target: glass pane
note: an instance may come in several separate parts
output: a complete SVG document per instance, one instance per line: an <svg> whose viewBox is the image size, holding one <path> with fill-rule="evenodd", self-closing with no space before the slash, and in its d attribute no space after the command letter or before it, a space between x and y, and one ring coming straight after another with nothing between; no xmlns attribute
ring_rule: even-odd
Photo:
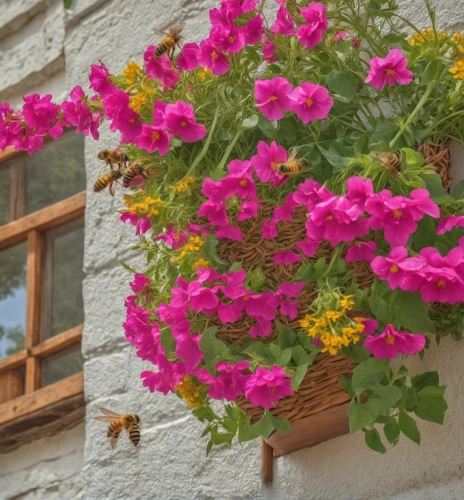
<svg viewBox="0 0 464 500"><path fill-rule="evenodd" d="M80 348L80 345L46 358L42 362L41 366L42 370L42 387L49 385L81 371L83 367L83 360Z"/></svg>
<svg viewBox="0 0 464 500"><path fill-rule="evenodd" d="M45 252L44 305L43 310L43 339L54 336L83 323L84 319L82 289L82 284L84 277L83 267L84 235L83 220L80 220L51 232L47 236L47 242Z"/></svg>
<svg viewBox="0 0 464 500"><path fill-rule="evenodd" d="M0 226L9 222L9 214L10 192L10 169L6 166L0 165Z"/></svg>
<svg viewBox="0 0 464 500"><path fill-rule="evenodd" d="M26 317L26 273L27 251L27 243L25 242L1 251L0 252L0 359L16 352L24 348L24 341Z"/></svg>
<svg viewBox="0 0 464 500"><path fill-rule="evenodd" d="M63 135L59 140L46 143L43 150L34 154L26 159L26 215L85 190L84 145L84 135L70 132Z"/></svg>

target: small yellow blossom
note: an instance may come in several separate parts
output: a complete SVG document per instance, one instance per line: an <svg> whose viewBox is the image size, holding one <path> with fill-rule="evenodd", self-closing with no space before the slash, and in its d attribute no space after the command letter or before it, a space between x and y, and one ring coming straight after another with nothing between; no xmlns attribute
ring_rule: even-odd
<svg viewBox="0 0 464 500"><path fill-rule="evenodd" d="M209 261L202 258L201 258L195 262L192 267L194 271L195 270L199 268L207 268L210 266L210 262Z"/></svg>
<svg viewBox="0 0 464 500"><path fill-rule="evenodd" d="M429 29L423 30L419 33L415 33L408 41L410 45L415 46L424 44L426 40L433 40L435 37L435 31L431 28L427 28ZM448 32L437 32L436 34L439 40L442 41L448 38Z"/></svg>
<svg viewBox="0 0 464 500"><path fill-rule="evenodd" d="M140 85L141 90L147 97L151 98L155 97L158 93L158 91L148 83L148 80L143 80Z"/></svg>
<svg viewBox="0 0 464 500"><path fill-rule="evenodd" d="M464 34L461 32L457 32L451 37L451 41L459 45L464 45Z"/></svg>
<svg viewBox="0 0 464 500"><path fill-rule="evenodd" d="M125 75L126 82L128 85L136 83L136 82L138 78L142 73L141 67L140 64L133 62L129 62L127 66L123 71L124 77Z"/></svg>
<svg viewBox="0 0 464 500"><path fill-rule="evenodd" d="M201 384L188 375L186 375L181 382L177 385L176 389L184 400L185 400L188 406L194 408L201 406L202 387Z"/></svg>
<svg viewBox="0 0 464 500"><path fill-rule="evenodd" d="M135 213L139 215L145 215L150 216L159 214L158 208L165 206L160 198L155 199L147 195L142 201L138 202L134 202L132 197L129 201L124 201L128 206L129 213Z"/></svg>
<svg viewBox="0 0 464 500"><path fill-rule="evenodd" d="M142 92L138 91L135 95L130 98L130 102L129 107L135 111L136 113L140 114L141 110L141 109L148 101L148 100Z"/></svg>
<svg viewBox="0 0 464 500"><path fill-rule="evenodd" d="M463 80L464 78L464 60L459 60L461 61L457 61L455 65L450 69L450 73L454 74L454 79L459 79Z"/></svg>
<svg viewBox="0 0 464 500"><path fill-rule="evenodd" d="M196 181L196 177L194 176L189 176L184 180L180 181L174 185L169 188L174 191L179 193L182 192L186 192L190 186L192 184Z"/></svg>
<svg viewBox="0 0 464 500"><path fill-rule="evenodd" d="M350 296L346 296L342 299L339 300L339 306L346 310L352 310L352 308L354 305L354 300L351 298L353 297L351 294Z"/></svg>
<svg viewBox="0 0 464 500"><path fill-rule="evenodd" d="M188 253L193 252L199 252L203 245L203 241L200 236L194 235L196 236L190 236L188 241L183 247L179 256L172 259L171 258L171 262L175 264L182 260Z"/></svg>
<svg viewBox="0 0 464 500"><path fill-rule="evenodd" d="M199 68L197 71L198 74L201 79L204 80L213 73L212 72L209 68Z"/></svg>

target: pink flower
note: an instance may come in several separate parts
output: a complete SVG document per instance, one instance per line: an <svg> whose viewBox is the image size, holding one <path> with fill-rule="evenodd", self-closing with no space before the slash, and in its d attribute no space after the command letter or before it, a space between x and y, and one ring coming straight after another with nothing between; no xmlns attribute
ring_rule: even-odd
<svg viewBox="0 0 464 500"><path fill-rule="evenodd" d="M276 55L277 51L277 48L269 38L265 37L263 39L263 59L267 61L268 63L272 63L278 61L279 59L280 58Z"/></svg>
<svg viewBox="0 0 464 500"><path fill-rule="evenodd" d="M304 124L306 124L316 119L320 120L326 118L333 105L333 100L326 88L309 82L304 82L298 87L294 89L290 96L290 108Z"/></svg>
<svg viewBox="0 0 464 500"><path fill-rule="evenodd" d="M285 316L289 317L291 320L295 319L298 315L298 309L300 306L300 302L282 299L280 303L280 313Z"/></svg>
<svg viewBox="0 0 464 500"><path fill-rule="evenodd" d="M28 126L35 129L35 133L40 134L47 134L53 122L56 122L58 113L59 107L51 102L52 98L51 94L44 95L41 99L40 94L33 94L23 97L25 103L23 106L22 114Z"/></svg>
<svg viewBox="0 0 464 500"><path fill-rule="evenodd" d="M359 318L356 318L356 322L357 321L362 323L364 327L363 334L368 335L375 333L379 325L380 324L376 321L368 318L361 318L361 321L359 321Z"/></svg>
<svg viewBox="0 0 464 500"><path fill-rule="evenodd" d="M140 148L145 150L150 153L151 153L158 149L160 156L165 156L169 149L170 144L170 140L169 135L164 129L160 128L147 124L143 124L142 131L140 135L136 137L135 144Z"/></svg>
<svg viewBox="0 0 464 500"><path fill-rule="evenodd" d="M459 216L448 216L439 221L436 232L437 235L441 235L452 230L457 227L464 227L464 216L463 215Z"/></svg>
<svg viewBox="0 0 464 500"><path fill-rule="evenodd" d="M174 88L180 77L179 73L173 69L172 63L168 56L164 54L160 57L155 57L156 46L151 45L146 50L144 54L144 60L146 63L145 70L148 77L160 80L167 88Z"/></svg>
<svg viewBox="0 0 464 500"><path fill-rule="evenodd" d="M325 12L326 8L324 5L318 2L313 2L307 7L299 10L308 24L299 27L297 34L301 44L309 50L322 41L323 33L328 29L328 20Z"/></svg>
<svg viewBox="0 0 464 500"><path fill-rule="evenodd" d="M350 37L349 33L345 31L339 31L334 37L334 43L336 44L342 39L346 39ZM351 40L354 48L358 48L360 45L360 41L355 38L356 37L351 37Z"/></svg>
<svg viewBox="0 0 464 500"><path fill-rule="evenodd" d="M352 202L358 205L363 209L365 208L365 204L368 198L373 195L374 191L373 188L372 179L369 178L365 180L361 177L354 176L356 177L350 177L347 181L347 192L346 197Z"/></svg>
<svg viewBox="0 0 464 500"><path fill-rule="evenodd" d="M280 300L278 296L269 291L264 291L263 293L257 294L249 294L244 296L248 300L236 300L237 307L241 307L245 310L246 314L256 319L260 319L271 321L275 319L277 312L277 308L279 304Z"/></svg>
<svg viewBox="0 0 464 500"><path fill-rule="evenodd" d="M229 69L229 62L227 57L218 47L214 45L212 41L208 39L201 41L200 45L200 49L198 55L198 62L200 66L205 67L211 70L214 74L219 76L225 74Z"/></svg>
<svg viewBox="0 0 464 500"><path fill-rule="evenodd" d="M137 214L126 212L120 216L120 220L123 222L129 221L131 225L136 227L136 235L146 234L145 233L152 228L152 224L148 216L139 217Z"/></svg>
<svg viewBox="0 0 464 500"><path fill-rule="evenodd" d="M242 311L237 310L237 308L232 304L227 304L219 303L217 310L221 323L225 324L228 323L235 323L242 315Z"/></svg>
<svg viewBox="0 0 464 500"><path fill-rule="evenodd" d="M197 43L186 43L183 48L182 51L177 60L177 67L182 70L192 71L196 69L198 65L198 57L199 47Z"/></svg>
<svg viewBox="0 0 464 500"><path fill-rule="evenodd" d="M374 257L374 253L377 249L377 242L363 242L365 243L356 244L350 247L347 252L345 259L348 262L353 263L351 262L364 261L371 262Z"/></svg>
<svg viewBox="0 0 464 500"><path fill-rule="evenodd" d="M318 203L328 200L334 196L326 187L321 185L312 179L308 179L298 185L297 190L293 194L293 201L298 205L305 205L308 211L312 211Z"/></svg>
<svg viewBox="0 0 464 500"><path fill-rule="evenodd" d="M252 200L256 199L256 186L253 178L251 165L251 161L232 160L228 166L229 175L222 180L220 189L222 193L221 201L235 195L242 199L248 198Z"/></svg>
<svg viewBox="0 0 464 500"><path fill-rule="evenodd" d="M249 219L258 217L259 208L263 207L257 201L253 200L251 201L243 201L240 207L240 210L237 216L237 221L241 222Z"/></svg>
<svg viewBox="0 0 464 500"><path fill-rule="evenodd" d="M175 330L173 328L173 333L176 343L175 353L178 358L184 361L186 370L191 373L196 368L203 358L203 353L200 348L199 344L201 337L200 335L192 335L189 330L185 330L184 332L175 334ZM185 327L190 326L187 321Z"/></svg>
<svg viewBox="0 0 464 500"><path fill-rule="evenodd" d="M283 252L278 252L275 254L273 259L274 263L279 264L290 265L296 262L300 262L302 259L301 255L298 254L292 251L281 251Z"/></svg>
<svg viewBox="0 0 464 500"><path fill-rule="evenodd" d="M228 224L223 226L214 233L218 239L226 239L234 241L242 241L243 235L240 229L234 225Z"/></svg>
<svg viewBox="0 0 464 500"><path fill-rule="evenodd" d="M374 258L370 264L373 271L379 278L388 282L389 287L393 290L399 287L406 291L413 292L419 289L423 281L420 271L426 264L424 257L416 257L408 258L408 250L404 247L395 247L390 253L388 257L379 256Z"/></svg>
<svg viewBox="0 0 464 500"><path fill-rule="evenodd" d="M157 364L159 369L158 373L150 371L144 371L140 374L143 381L143 386L148 387L151 393L155 391L161 392L165 395L169 392L174 392L176 387L181 381L187 373L185 364L181 362L169 362L164 354L159 354L157 357Z"/></svg>
<svg viewBox="0 0 464 500"><path fill-rule="evenodd" d="M251 337L256 339L258 337L265 338L271 334L272 330L272 322L269 320L260 317L256 317L257 325L253 326L249 330L249 334Z"/></svg>
<svg viewBox="0 0 464 500"><path fill-rule="evenodd" d="M317 204L310 214L306 225L307 235L310 240L318 241L322 239L327 239L333 247L343 241L348 242L367 234L369 227L369 220L361 218L365 212L358 205L354 205L344 197L334 196L328 200Z"/></svg>
<svg viewBox="0 0 464 500"><path fill-rule="evenodd" d="M216 310L219 303L218 299L215 293L210 288L202 287L200 283L195 281L190 283L188 287L188 292L190 296L190 306L194 311L198 313L207 310L207 311Z"/></svg>
<svg viewBox="0 0 464 500"><path fill-rule="evenodd" d="M255 170L256 173L261 182L268 182L275 187L287 182L288 178L279 174L275 170L278 164L286 162L288 158L287 152L285 150L282 146L278 146L274 140L269 147L264 141L260 141L257 146L258 154L252 157L250 161Z"/></svg>
<svg viewBox="0 0 464 500"><path fill-rule="evenodd" d="M146 291L149 284L150 284L150 280L147 278L142 274L135 274L134 277L134 281L129 284L131 288L134 293L138 293L144 291Z"/></svg>
<svg viewBox="0 0 464 500"><path fill-rule="evenodd" d="M284 370L277 366L273 366L271 370L262 367L258 367L256 373L250 376L246 383L245 390L245 395L254 405L269 409L276 406L279 399L294 394L291 385L291 379L285 376Z"/></svg>
<svg viewBox="0 0 464 500"><path fill-rule="evenodd" d="M293 221L293 215L297 206L299 206L295 202L293 198L293 193L286 196L285 203L282 205L275 208L273 214L271 221L274 223L277 223L283 221Z"/></svg>
<svg viewBox="0 0 464 500"><path fill-rule="evenodd" d="M291 103L289 97L289 95L292 90L292 86L284 77L277 76L270 80L255 80L255 90L256 106L267 119L272 120L281 120L284 116L284 112L289 110Z"/></svg>
<svg viewBox="0 0 464 500"><path fill-rule="evenodd" d="M204 138L207 132L205 126L197 123L194 114L193 106L182 101L178 101L174 104L169 104L166 106L165 117L166 126L169 128L172 135L179 135L182 141L187 142L195 142Z"/></svg>
<svg viewBox="0 0 464 500"><path fill-rule="evenodd" d="M300 241L296 243L297 248L301 250L304 254L305 256L309 257L313 257L315 254L317 249L323 241L319 240L315 241L310 240L312 241Z"/></svg>
<svg viewBox="0 0 464 500"><path fill-rule="evenodd" d="M202 204L198 210L198 214L200 217L207 216L209 220L212 225L221 226L226 226L228 223L228 219L226 211L226 206L222 203L216 202L209 200Z"/></svg>
<svg viewBox="0 0 464 500"><path fill-rule="evenodd" d="M406 85L411 83L413 79L413 73L407 69L408 62L406 58L399 49L393 49L384 59L377 57L372 58L370 62L370 71L365 81L374 87L379 90L383 89L388 84L391 88L397 82L402 85Z"/></svg>
<svg viewBox="0 0 464 500"><path fill-rule="evenodd" d="M245 43L248 45L254 45L260 42L263 35L263 26L264 20L261 14L258 14L254 17L246 24L244 34L245 32Z"/></svg>
<svg viewBox="0 0 464 500"><path fill-rule="evenodd" d="M391 246L401 246L406 244L411 234L416 230L418 221L426 214L436 218L439 217L440 212L438 206L430 199L428 191L424 189L417 189L410 192L411 199L400 196L392 197L391 191L385 190L368 198L365 204L365 210L373 216L370 219L370 225L372 229L378 230L383 228L385 238Z"/></svg>
<svg viewBox="0 0 464 500"><path fill-rule="evenodd" d="M229 24L227 25L219 25L213 28L211 31L209 39L215 46L220 47L224 52L233 53L239 52L245 46L245 33L243 28L239 28L233 24Z"/></svg>
<svg viewBox="0 0 464 500"><path fill-rule="evenodd" d="M95 139L98 140L98 133L99 117L97 116L95 121L90 110L89 109L87 103L87 98L81 86L75 86L70 94L71 101L63 101L61 105L65 120L77 127L77 132L83 132L86 136L90 132Z"/></svg>
<svg viewBox="0 0 464 500"><path fill-rule="evenodd" d="M278 235L277 225L274 223L270 221L263 221L262 226L262 234L263 238L268 239L272 239L277 237Z"/></svg>
<svg viewBox="0 0 464 500"><path fill-rule="evenodd" d="M390 324L386 328L381 334L375 337L370 337L365 340L364 346L371 351L375 358L380 358L393 359L399 354L414 355L424 348L426 340L425 336L421 334L412 334L395 330L394 326Z"/></svg>
<svg viewBox="0 0 464 500"><path fill-rule="evenodd" d="M168 225L166 229L167 229L166 233L160 233L156 236L155 240L162 240L174 250L178 249L186 243L187 241L188 232L186 230L185 232L175 231L174 230L172 225Z"/></svg>
<svg viewBox="0 0 464 500"><path fill-rule="evenodd" d="M279 33L282 35L288 35L292 36L295 32L295 25L294 18L286 8L284 4L282 4L277 11L276 20L271 28L271 32L275 34Z"/></svg>
<svg viewBox="0 0 464 500"><path fill-rule="evenodd" d="M117 127L121 134L121 143L133 143L138 135L140 135L142 131L142 122L139 114L133 110L128 108L119 114L117 122Z"/></svg>
<svg viewBox="0 0 464 500"><path fill-rule="evenodd" d="M291 298L297 298L301 292L302 288L303 288L305 283L301 280L300 282L290 283L285 282L280 284L275 294L285 296Z"/></svg>
<svg viewBox="0 0 464 500"><path fill-rule="evenodd" d="M117 88L108 80L111 74L104 64L102 62L101 65L91 65L91 72L89 76L90 85L88 87L92 89L103 98L114 92Z"/></svg>
<svg viewBox="0 0 464 500"><path fill-rule="evenodd" d="M208 395L213 399L218 400L225 399L228 401L233 401L239 396L244 394L245 386L248 376L240 372L249 368L249 361L240 361L232 365L223 361L216 364L216 370L219 375L215 378L205 370L197 370L195 373L201 382L210 385Z"/></svg>

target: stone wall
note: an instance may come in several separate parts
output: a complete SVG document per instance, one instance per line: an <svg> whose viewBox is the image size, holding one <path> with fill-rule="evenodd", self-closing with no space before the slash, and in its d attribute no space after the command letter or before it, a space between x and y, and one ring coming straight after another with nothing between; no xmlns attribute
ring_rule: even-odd
<svg viewBox="0 0 464 500"><path fill-rule="evenodd" d="M121 205L120 198L93 194L92 185L100 169L95 158L99 148L115 146L115 139L103 129L101 143L86 139L87 202L84 263L86 274L84 286L85 326L83 342L85 386L87 406L84 456L82 461L83 427L29 445L0 458L0 498L49 498L97 500L140 499L186 499L346 500L383 499L406 500L463 498L464 400L460 390L460 369L464 355L464 345L442 342L441 350L431 349L421 370L441 368L442 382L449 385L447 396L450 406L445 427L421 422L422 444L420 449L405 439L384 457L367 450L361 434L352 438L344 436L276 460L274 485L265 487L260 480L261 460L259 443L238 444L230 451L213 452L205 459L205 441L200 438L201 427L178 398L152 394L140 384L139 373L148 366L139 360L125 340L121 326L124 316L123 299L129 292L130 275L119 263L125 260L137 269L137 256L128 249L134 240L133 228L119 223L116 211ZM61 0L0 0L0 99L19 103L22 92L43 91L50 87L57 100L76 83L86 86L89 65L101 58L113 72L119 72L129 60L141 60L144 48L154 41L154 28L165 29L172 23L182 19L188 22L185 32L186 39L198 40L208 32L207 11L217 0L74 0L71 11L64 11ZM115 452L107 444L104 425L91 419L102 405L119 412L134 411L142 414L142 442L136 450L123 435ZM461 0L441 0L437 20L441 28L454 29L464 22ZM422 0L403 0L404 8L409 16L425 20ZM464 177L463 158L456 149L454 157L460 176ZM65 473L67 463L74 475Z"/></svg>

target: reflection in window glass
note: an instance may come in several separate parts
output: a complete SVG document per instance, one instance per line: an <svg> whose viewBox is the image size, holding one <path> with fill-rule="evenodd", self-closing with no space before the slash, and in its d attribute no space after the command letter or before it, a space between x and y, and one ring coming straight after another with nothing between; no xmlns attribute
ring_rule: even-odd
<svg viewBox="0 0 464 500"><path fill-rule="evenodd" d="M76 347L46 358L42 362L42 387L52 384L67 377L82 371L83 364L83 360L80 348L80 346L76 346Z"/></svg>
<svg viewBox="0 0 464 500"><path fill-rule="evenodd" d="M10 171L9 167L4 166L0 164L0 226L9 222L9 214L10 192Z"/></svg>
<svg viewBox="0 0 464 500"><path fill-rule="evenodd" d="M24 348L24 341L26 317L26 273L27 251L27 243L25 242L18 245L0 251L0 359L4 358Z"/></svg>
<svg viewBox="0 0 464 500"><path fill-rule="evenodd" d="M71 224L50 232L47 236L47 241L45 251L45 267L43 317L43 339L54 336L83 323L84 319L83 308L82 285L84 276L83 267L84 235L83 220L79 220Z"/></svg>
<svg viewBox="0 0 464 500"><path fill-rule="evenodd" d="M35 211L67 198L85 189L84 148L84 135L68 132L57 141L47 142L44 146L44 150L26 158L26 213L29 214Z"/></svg>

